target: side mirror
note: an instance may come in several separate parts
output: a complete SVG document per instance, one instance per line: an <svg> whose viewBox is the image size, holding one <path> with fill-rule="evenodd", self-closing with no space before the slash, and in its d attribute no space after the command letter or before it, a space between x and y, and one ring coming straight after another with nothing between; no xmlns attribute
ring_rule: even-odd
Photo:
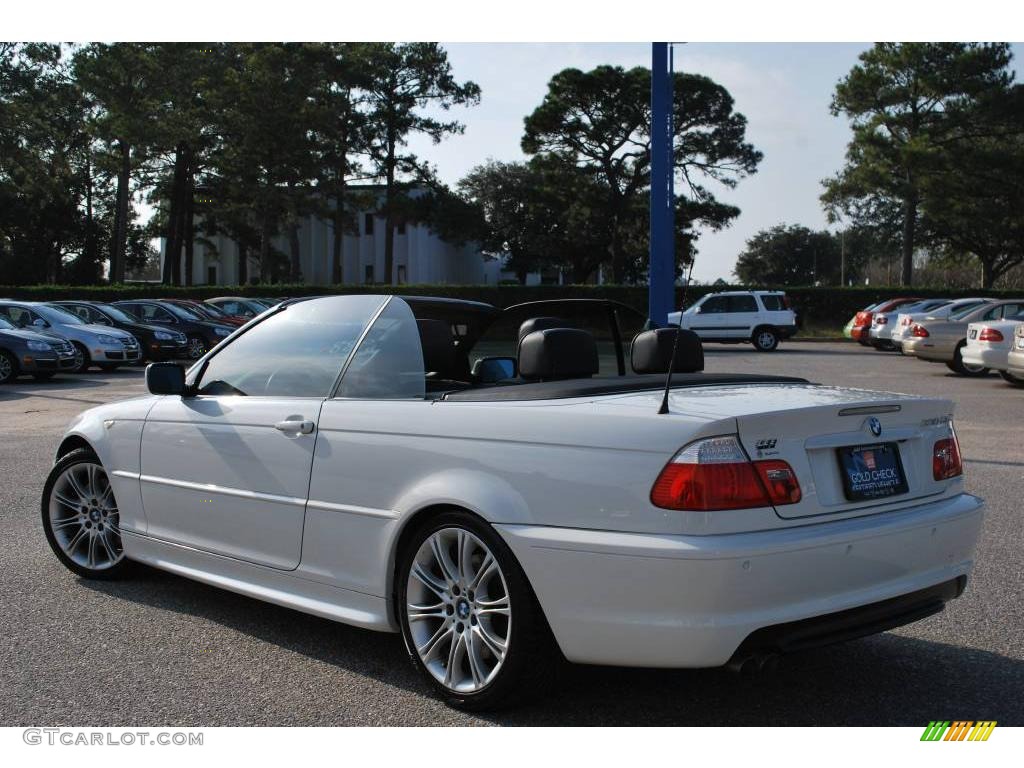
<svg viewBox="0 0 1024 768"><path fill-rule="evenodd" d="M482 383L493 383L514 378L517 372L517 360L513 357L496 357L484 357L477 360L474 364L472 370L473 377Z"/></svg>
<svg viewBox="0 0 1024 768"><path fill-rule="evenodd" d="M162 362L158 363L152 363L147 366L145 374L147 388L150 393L158 395L182 395L186 394L185 373L183 367L173 362Z"/></svg>

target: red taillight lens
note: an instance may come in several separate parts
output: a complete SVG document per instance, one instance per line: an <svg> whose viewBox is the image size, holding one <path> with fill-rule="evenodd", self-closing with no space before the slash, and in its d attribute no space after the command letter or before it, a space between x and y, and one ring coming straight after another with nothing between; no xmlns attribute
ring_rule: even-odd
<svg viewBox="0 0 1024 768"><path fill-rule="evenodd" d="M914 324L911 331L911 335L915 337L922 338L926 338L930 335L928 331L922 326L918 324Z"/></svg>
<svg viewBox="0 0 1024 768"><path fill-rule="evenodd" d="M994 342L1000 342L1004 340L1003 334L997 329L985 327L980 332L978 338L979 341Z"/></svg>
<svg viewBox="0 0 1024 768"><path fill-rule="evenodd" d="M934 444L933 455L933 478L938 481L962 475L962 460L957 439L955 435L939 440Z"/></svg>
<svg viewBox="0 0 1024 768"><path fill-rule="evenodd" d="M654 505L668 509L694 511L730 510L797 503L801 497L800 486L792 469L786 462L773 460L750 463L735 437L727 436L697 441L682 449L662 471L652 487L651 500Z"/></svg>

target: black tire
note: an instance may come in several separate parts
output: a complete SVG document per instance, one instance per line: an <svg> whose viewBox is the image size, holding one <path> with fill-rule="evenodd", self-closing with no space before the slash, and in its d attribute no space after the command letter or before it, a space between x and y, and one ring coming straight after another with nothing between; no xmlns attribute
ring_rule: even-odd
<svg viewBox="0 0 1024 768"><path fill-rule="evenodd" d="M1000 370L999 375L1009 384L1018 388L1024 388L1024 378L1016 376L1006 371Z"/></svg>
<svg viewBox="0 0 1024 768"><path fill-rule="evenodd" d="M767 326L760 326L754 329L750 341L758 352L772 352L778 347L779 341L779 337L778 332L775 328Z"/></svg>
<svg viewBox="0 0 1024 768"><path fill-rule="evenodd" d="M52 372L45 372L43 373L33 373L32 375L35 381L42 382L51 380L56 374Z"/></svg>
<svg viewBox="0 0 1024 768"><path fill-rule="evenodd" d="M87 371L92 364L91 357L87 348L79 342L72 342L75 349L76 367L70 370L71 373L83 373Z"/></svg>
<svg viewBox="0 0 1024 768"><path fill-rule="evenodd" d="M9 352L5 350L0 350L0 385L4 384L13 383L19 375L20 370L17 358Z"/></svg>
<svg viewBox="0 0 1024 768"><path fill-rule="evenodd" d="M121 365L117 363L103 363L98 366L100 370L107 373L116 371Z"/></svg>
<svg viewBox="0 0 1024 768"><path fill-rule="evenodd" d="M472 514L459 510L450 510L422 522L405 541L398 555L395 579L395 599L396 611L407 653L413 665L441 699L451 706L470 711L494 710L507 707L541 694L550 683L561 657L529 582L508 546L488 524ZM493 679L478 691L470 693L454 691L435 678L422 661L415 647L407 612L410 569L422 544L439 531L452 528L468 531L485 544L495 559L505 580L512 620L509 624L506 654Z"/></svg>
<svg viewBox="0 0 1024 768"><path fill-rule="evenodd" d="M190 360L197 360L203 356L211 347L208 343L201 335L190 335L188 338L188 352Z"/></svg>
<svg viewBox="0 0 1024 768"><path fill-rule="evenodd" d="M961 342L955 350L954 357L952 362L947 363L947 367L957 375L969 377L981 377L989 375L990 369L986 367L980 368L976 368L968 366L963 362L962 356L962 352L966 345L966 342Z"/></svg>
<svg viewBox="0 0 1024 768"><path fill-rule="evenodd" d="M52 550L64 566L74 573L84 578L100 580L112 580L124 578L132 573L134 566L122 556L120 561L101 569L91 568L76 562L69 557L57 541L54 531L50 513L50 503L56 482L67 469L78 464L100 464L99 460L93 452L87 448L79 448L68 453L55 463L47 478L41 499L41 511L42 523L46 538Z"/></svg>

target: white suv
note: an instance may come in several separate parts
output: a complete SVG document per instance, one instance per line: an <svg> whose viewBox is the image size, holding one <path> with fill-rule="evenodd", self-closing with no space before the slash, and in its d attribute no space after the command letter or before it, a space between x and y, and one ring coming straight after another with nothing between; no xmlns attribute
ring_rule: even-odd
<svg viewBox="0 0 1024 768"><path fill-rule="evenodd" d="M797 329L796 313L790 308L788 300L783 292L771 291L735 291L708 294L682 313L682 327L692 330L704 341L714 341L726 343L751 342L758 351L768 352L775 350L781 340L793 336ZM669 327L680 323L680 312L669 313L668 320Z"/></svg>

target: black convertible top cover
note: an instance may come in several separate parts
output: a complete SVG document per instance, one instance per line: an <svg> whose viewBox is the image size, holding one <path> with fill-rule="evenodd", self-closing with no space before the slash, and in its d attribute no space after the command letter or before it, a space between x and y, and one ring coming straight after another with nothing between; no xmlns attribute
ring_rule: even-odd
<svg viewBox="0 0 1024 768"><path fill-rule="evenodd" d="M662 390L665 385L665 375L653 374L603 378L593 378L523 383L474 388L446 393L442 399L449 401L472 402L527 401L561 399ZM810 383L804 378L755 374L721 374L692 373L672 375L672 389L742 384Z"/></svg>

